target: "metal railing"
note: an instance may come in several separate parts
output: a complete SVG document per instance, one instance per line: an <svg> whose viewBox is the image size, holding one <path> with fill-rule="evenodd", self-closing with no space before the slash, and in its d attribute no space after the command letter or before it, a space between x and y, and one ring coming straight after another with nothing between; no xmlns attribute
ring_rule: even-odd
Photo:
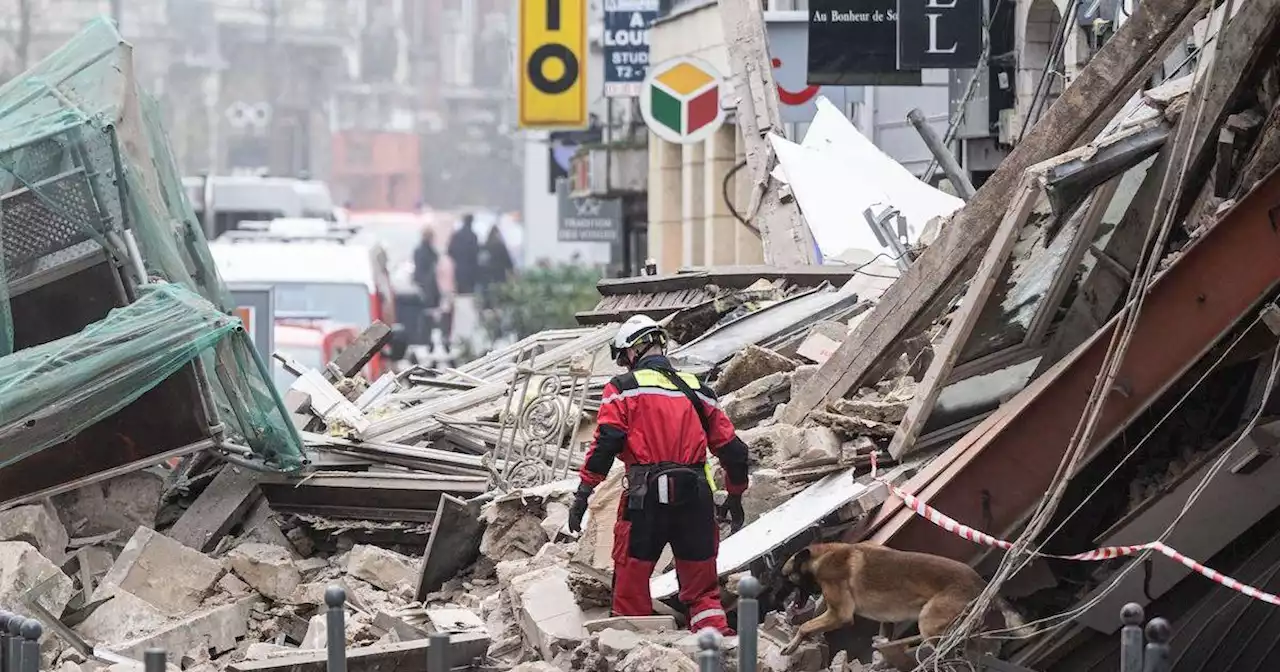
<svg viewBox="0 0 1280 672"><path fill-rule="evenodd" d="M39 640L43 633L43 627L38 621L5 611L0 611L0 672L38 672L41 664L41 657Z"/></svg>
<svg viewBox="0 0 1280 672"><path fill-rule="evenodd" d="M1129 603L1122 610L1121 650L1119 672L1169 672L1171 668L1170 641L1172 632L1170 624L1163 618L1153 618L1143 627L1144 613L1141 605ZM39 640L44 630L38 621L0 610L0 672L39 672L41 664ZM738 671L757 672L760 618L758 598L763 588L755 577L748 575L738 582ZM345 629L346 590L336 584L325 591L327 672L347 672L347 659ZM698 633L699 650L696 656L700 672L721 672L724 668L723 639L715 628L705 628ZM426 655L426 672L447 672L455 667L451 651L451 635L447 633L430 634ZM167 654L164 650L150 649L144 653L144 672L166 672ZM991 669L981 665L978 669Z"/></svg>

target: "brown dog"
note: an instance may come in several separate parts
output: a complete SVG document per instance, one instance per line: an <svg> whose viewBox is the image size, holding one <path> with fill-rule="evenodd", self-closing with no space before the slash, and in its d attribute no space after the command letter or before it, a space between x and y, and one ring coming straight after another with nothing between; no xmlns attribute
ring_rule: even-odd
<svg viewBox="0 0 1280 672"><path fill-rule="evenodd" d="M821 543L808 546L789 559L782 568L785 578L803 594L822 593L826 611L800 626L797 633L782 652L787 655L793 653L806 638L852 624L856 615L883 623L918 622L920 632L926 639L940 636L985 588L984 580L968 565L951 559L922 553L900 551L869 543ZM1007 627L1021 627L1022 621L1003 600L997 600L997 607L1002 612ZM990 628L1000 628L998 620Z"/></svg>

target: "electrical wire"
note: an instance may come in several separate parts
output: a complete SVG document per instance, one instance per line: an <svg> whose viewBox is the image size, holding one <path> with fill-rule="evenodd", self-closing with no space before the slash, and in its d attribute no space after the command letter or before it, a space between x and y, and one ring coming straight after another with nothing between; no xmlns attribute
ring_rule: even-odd
<svg viewBox="0 0 1280 672"><path fill-rule="evenodd" d="M1031 546L1051 520L1070 480L1091 442L1100 420L1106 397L1112 388L1131 343L1148 290L1152 283L1172 228L1175 209L1171 205L1174 199L1166 199L1174 172L1167 170L1162 180L1155 213L1148 229L1139 266L1143 271L1131 285L1128 298L1120 312L1117 326L1108 345L1102 366L1078 423L1043 499L1026 526L1002 560L993 578L957 624L942 640L934 654L934 661L963 648L980 626L1002 584L1028 564L1043 547L1043 542L1032 552ZM1202 86L1195 88L1199 98L1195 124L1188 137L1195 137L1214 71L1209 69ZM1183 159L1173 194L1182 193L1191 152L1187 152ZM1179 135L1185 130L1187 114L1179 119ZM1233 0L1229 0L1225 17L1230 16ZM1144 560L1151 554L1145 550L1139 557Z"/></svg>
<svg viewBox="0 0 1280 672"><path fill-rule="evenodd" d="M740 223L751 231L758 237L762 237L762 234L758 227L752 224L740 214L733 204L729 191L731 182L736 173L747 166L747 161L743 160L732 167L727 173L722 183L722 197L727 208L733 217Z"/></svg>

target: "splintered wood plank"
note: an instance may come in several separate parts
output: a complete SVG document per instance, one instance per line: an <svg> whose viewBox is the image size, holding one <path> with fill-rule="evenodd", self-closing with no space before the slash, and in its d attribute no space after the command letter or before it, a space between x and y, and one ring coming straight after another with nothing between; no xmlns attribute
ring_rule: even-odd
<svg viewBox="0 0 1280 672"><path fill-rule="evenodd" d="M422 562L415 599L423 602L429 594L437 590L447 581L473 562L479 554L479 548L483 527L478 517L478 511L462 499L445 494L441 494L432 528Z"/></svg>
<svg viewBox="0 0 1280 672"><path fill-rule="evenodd" d="M1038 182L1040 173L1030 168L1024 175L1012 207L1006 212L958 310L951 317L951 322L940 345L934 349L934 356L903 419L890 443L889 452L896 459L900 459L910 451L936 404L938 398L969 338L980 319L983 309L994 290L1003 268L1041 192Z"/></svg>
<svg viewBox="0 0 1280 672"><path fill-rule="evenodd" d="M211 551L230 530L245 517L251 507L262 495L258 486L259 476L256 472L227 464L169 531L168 536L193 549L203 552Z"/></svg>
<svg viewBox="0 0 1280 672"><path fill-rule="evenodd" d="M977 265L976 255L988 245L1015 193L1015 188L1026 169L1094 138L1151 73L1180 36L1185 34L1208 9L1198 0L1170 0L1158 3L1142 3L1114 37L1108 41L976 194L944 227L940 236L881 297L875 307L831 357L792 398L780 421L798 425L810 411L840 398L858 385L883 357L912 334L913 325L926 324L947 305L968 271Z"/></svg>

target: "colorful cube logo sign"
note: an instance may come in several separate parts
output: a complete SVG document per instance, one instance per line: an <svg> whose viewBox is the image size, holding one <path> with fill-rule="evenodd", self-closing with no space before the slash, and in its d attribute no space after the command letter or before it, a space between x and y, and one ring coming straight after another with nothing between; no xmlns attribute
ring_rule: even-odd
<svg viewBox="0 0 1280 672"><path fill-rule="evenodd" d="M699 59L680 57L650 67L641 95L642 114L649 129L661 138L673 143L688 144L705 140L722 125L725 115L720 103L720 94L723 82L716 70Z"/></svg>

